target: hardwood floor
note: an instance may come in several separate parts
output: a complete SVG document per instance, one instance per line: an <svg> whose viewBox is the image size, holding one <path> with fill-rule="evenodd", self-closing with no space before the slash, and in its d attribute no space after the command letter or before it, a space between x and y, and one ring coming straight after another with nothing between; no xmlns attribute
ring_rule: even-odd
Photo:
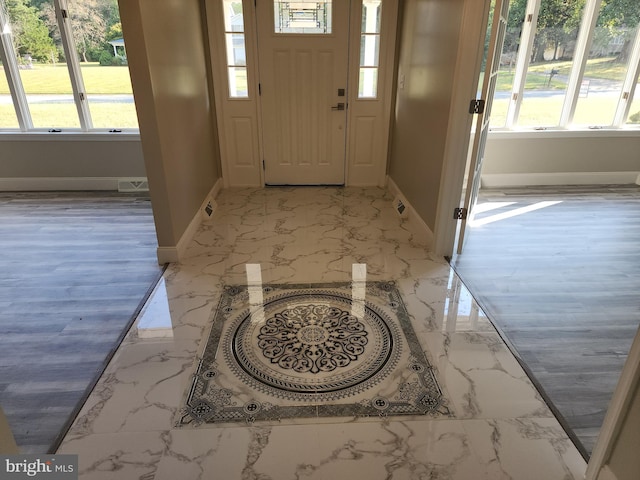
<svg viewBox="0 0 640 480"><path fill-rule="evenodd" d="M43 453L51 451L95 380L150 289L159 279L162 269L157 263L155 230L149 199L138 194L85 193L0 193L0 265L4 274L0 277L0 402L22 453Z"/></svg>
<svg viewBox="0 0 640 480"><path fill-rule="evenodd" d="M640 186L609 187L560 187L482 191L479 203L499 207L477 215L476 221L498 220L497 215L525 207L543 207L522 214L473 227L466 243L464 253L453 260L453 266L518 355L526 368L577 438L585 454L591 452L634 336L640 323Z"/></svg>

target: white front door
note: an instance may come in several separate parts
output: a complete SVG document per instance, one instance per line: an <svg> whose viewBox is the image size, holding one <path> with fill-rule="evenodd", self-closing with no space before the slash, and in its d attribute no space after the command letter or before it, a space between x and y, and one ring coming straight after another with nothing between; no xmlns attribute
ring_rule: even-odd
<svg viewBox="0 0 640 480"><path fill-rule="evenodd" d="M349 22L350 0L282 2L277 0L257 0L256 7L264 169L264 177L266 185L341 185L345 183L347 88Z"/></svg>

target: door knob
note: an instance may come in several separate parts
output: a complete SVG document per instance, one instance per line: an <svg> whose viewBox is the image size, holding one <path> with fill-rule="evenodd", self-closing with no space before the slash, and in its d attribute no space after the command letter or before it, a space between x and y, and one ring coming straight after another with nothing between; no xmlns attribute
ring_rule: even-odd
<svg viewBox="0 0 640 480"><path fill-rule="evenodd" d="M341 111L345 110L345 103L344 103L341 102L336 105L331 107L332 110L337 110Z"/></svg>

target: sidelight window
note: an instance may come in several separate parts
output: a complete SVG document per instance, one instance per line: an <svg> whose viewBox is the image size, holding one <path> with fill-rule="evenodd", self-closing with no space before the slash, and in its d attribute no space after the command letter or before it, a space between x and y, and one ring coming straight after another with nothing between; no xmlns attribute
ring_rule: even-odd
<svg viewBox="0 0 640 480"><path fill-rule="evenodd" d="M246 60L244 21L242 2L225 0L224 5L225 33L225 37L229 91L230 98L248 98L248 82Z"/></svg>
<svg viewBox="0 0 640 480"><path fill-rule="evenodd" d="M381 0L362 0L362 23L361 30L359 83L358 98L377 98L377 93L378 73L380 50Z"/></svg>

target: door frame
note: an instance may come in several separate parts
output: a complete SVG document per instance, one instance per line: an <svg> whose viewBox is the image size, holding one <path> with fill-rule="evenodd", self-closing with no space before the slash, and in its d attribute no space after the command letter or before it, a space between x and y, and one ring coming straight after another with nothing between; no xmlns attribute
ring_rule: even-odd
<svg viewBox="0 0 640 480"><path fill-rule="evenodd" d="M484 51L485 39L488 23L491 0L465 0L463 10L461 32L465 32L465 41L459 42L456 60L456 69L453 80L453 96L448 126L448 139L444 154L443 169L441 177L434 233L433 252L437 255L445 257L453 256L460 221L454 218L454 210L460 206L467 173L467 167L473 120L473 114L468 114L463 117L460 112L469 112L469 101L476 98ZM477 18L483 18L480 23Z"/></svg>
<svg viewBox="0 0 640 480"><path fill-rule="evenodd" d="M462 215L454 247L454 255L462 254L465 238L469 232L480 187L482 167L487 140L490 128L490 120L497 79L499 74L500 62L508 20L509 0L494 0L491 30L487 29L489 41L487 48L485 60L485 70L482 80L482 84L479 101L484 105L477 114L467 165L467 180L462 207Z"/></svg>
<svg viewBox="0 0 640 480"><path fill-rule="evenodd" d="M231 98L228 93L228 86L224 29L220 28L224 20L221 0L205 0L206 34L209 45L209 63L211 67L213 97L215 106L224 187L264 187L261 103L259 97L259 80L256 15L254 0L242 0L245 29L245 43L248 78L248 98ZM382 0L382 16L378 78L378 96L374 98L358 98L359 53L362 0L350 0L350 5L346 137L345 186L386 186L386 178L392 114L394 74L396 62L396 41L399 0Z"/></svg>

